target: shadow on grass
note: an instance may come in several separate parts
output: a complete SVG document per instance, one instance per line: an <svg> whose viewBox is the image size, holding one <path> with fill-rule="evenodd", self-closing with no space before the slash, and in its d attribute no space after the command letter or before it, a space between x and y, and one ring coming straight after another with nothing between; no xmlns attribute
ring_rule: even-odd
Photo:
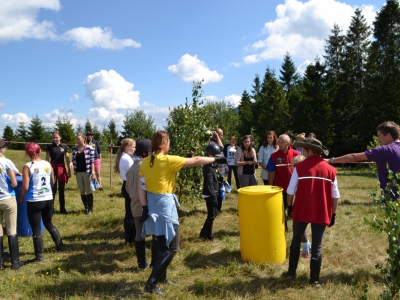
<svg viewBox="0 0 400 300"><path fill-rule="evenodd" d="M37 299L37 295L45 295L52 299L63 299L73 296L85 298L106 299L117 299L126 298L137 299L143 297L143 292L144 282L127 282L116 279L115 281L109 280L105 281L100 279L98 280L91 278L90 279L83 277L81 279L65 280L58 284L43 284L35 290L32 291L31 295L28 294L28 298L33 299Z"/></svg>
<svg viewBox="0 0 400 300"><path fill-rule="evenodd" d="M286 278L273 276L269 277L256 277L256 278L249 276L241 280L236 278L232 281L226 282L214 281L210 278L197 282L192 285L187 287L187 291L191 292L197 296L208 296L220 298L234 297L235 298L246 298L250 295L254 295L260 292L262 289L267 290L271 293L276 293L281 290L290 289L299 289L308 287L309 278L307 273L300 273L294 281ZM351 274L342 273L335 273L326 275L322 274L321 279L323 283L331 282L336 285L346 285L357 286L363 283L369 278L370 278L376 282L383 282L383 279L379 275L370 273L369 271L360 269L356 272Z"/></svg>
<svg viewBox="0 0 400 300"><path fill-rule="evenodd" d="M240 250L231 251L224 249L219 252L214 253L206 255L199 252L195 252L191 253L185 257L184 261L185 265L192 269L203 269L211 266L215 267L223 265L227 265L233 261L241 262L241 257Z"/></svg>

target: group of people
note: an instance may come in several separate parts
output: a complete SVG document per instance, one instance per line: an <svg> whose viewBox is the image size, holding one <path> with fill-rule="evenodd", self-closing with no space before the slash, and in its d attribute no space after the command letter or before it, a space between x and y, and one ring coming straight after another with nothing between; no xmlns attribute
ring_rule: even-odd
<svg viewBox="0 0 400 300"><path fill-rule="evenodd" d="M261 177L264 183L281 187L283 191L283 201L288 217L293 218L293 237L290 248L289 267L284 276L294 279L300 255L300 246L311 252L309 284L318 285L322 259L322 242L325 229L335 224L339 193L337 185L336 170L331 164L368 160L377 162L380 186L383 191L388 181L388 168L395 173L400 171L400 126L390 121L379 125L377 129L378 139L382 146L360 153L354 153L335 158L323 159L322 155L329 156L329 151L320 141L312 137L299 136L293 144L288 134L278 136L272 131L267 131L257 159L251 135L241 138L240 147L235 147L236 138L232 136L226 150L222 142L223 133L221 129L216 130L206 149L206 157L181 157L168 154L170 143L168 132L158 130L151 139L123 139L116 158L115 171L120 173L123 183L121 192L125 200L125 216L124 220L125 242L135 246L138 265L141 269L148 267L145 252L145 237L152 236L153 242L151 263L152 271L145 285L145 293L164 294L158 283L174 284L166 276L167 268L179 248L179 222L177 210L179 203L174 193L176 173L183 168L202 166L204 179L202 195L205 199L208 213L199 237L209 240L213 239L212 230L213 222L221 206L218 197L222 177L237 171L238 187L257 184L253 167L258 164L262 168ZM73 167L86 214L93 213L93 195L89 181L96 179L95 149L87 144L86 137L81 133L76 134L76 145L72 150L72 163L69 158L67 146L61 144L61 134L56 130L52 135L53 143L47 150L46 160L41 159L41 147L33 142L26 144L25 153L31 160L23 166L21 192L18 200L22 203L27 200L28 219L32 228L35 257L32 261L43 262L44 256L40 222L41 218L54 241L57 251L66 251L59 232L52 222L54 207L55 183L58 182L61 213L67 213L65 207L64 186L70 177ZM14 189L17 184L14 164L3 155L8 142L0 140L0 223L5 219L13 269L19 269L24 263L19 260L18 240L16 230L17 209ZM0 268L4 268L3 231L0 226ZM311 224L312 240L311 248L306 233L307 224ZM393 194L398 198L398 190Z"/></svg>

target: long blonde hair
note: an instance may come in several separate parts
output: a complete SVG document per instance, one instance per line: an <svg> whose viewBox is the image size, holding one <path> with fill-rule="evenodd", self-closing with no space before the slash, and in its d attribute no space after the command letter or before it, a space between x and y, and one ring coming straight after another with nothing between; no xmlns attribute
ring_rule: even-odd
<svg viewBox="0 0 400 300"><path fill-rule="evenodd" d="M130 146L135 146L136 144L136 142L132 139L128 138L124 138L126 139L122 140L121 145L118 149L117 155L115 161L114 168L114 172L119 173L120 173L119 167L119 163L123 152L125 152L125 149Z"/></svg>

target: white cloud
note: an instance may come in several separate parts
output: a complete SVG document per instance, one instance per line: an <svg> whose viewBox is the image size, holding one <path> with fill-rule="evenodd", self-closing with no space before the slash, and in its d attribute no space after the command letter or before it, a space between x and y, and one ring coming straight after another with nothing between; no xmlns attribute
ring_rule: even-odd
<svg viewBox="0 0 400 300"><path fill-rule="evenodd" d="M180 78L186 82L195 82L200 81L204 79L203 85L212 82L218 82L222 80L224 76L215 71L211 71L204 62L198 59L196 55L192 56L188 54L184 54L180 59L177 65L172 65L168 67L168 71L169 71L176 77Z"/></svg>
<svg viewBox="0 0 400 300"><path fill-rule="evenodd" d="M6 104L4 103L0 103L0 109L2 109L6 108Z"/></svg>
<svg viewBox="0 0 400 300"><path fill-rule="evenodd" d="M353 17L355 8L345 3L333 0L310 0L306 2L295 0L286 0L284 4L278 5L276 9L277 17L274 21L265 23L262 33L268 35L266 39L260 40L247 47L246 50L256 52L243 58L244 63L250 64L269 59L282 59L286 52L289 52L293 58L314 60L317 55L323 55L325 40L331 34L331 30L336 22L345 33ZM365 5L360 7L368 23L371 24L374 19L376 12L376 8L371 5Z"/></svg>
<svg viewBox="0 0 400 300"><path fill-rule="evenodd" d="M224 101L231 103L234 107L238 107L240 105L241 99L242 97L238 95L234 94L229 95L224 97Z"/></svg>
<svg viewBox="0 0 400 300"><path fill-rule="evenodd" d="M125 113L119 113L115 111L109 110L103 107L95 107L89 109L89 119L95 123L96 124L101 125L101 129L103 124L107 125L112 118L118 127L119 126L123 125L123 121L125 118Z"/></svg>
<svg viewBox="0 0 400 300"><path fill-rule="evenodd" d="M30 121L30 118L24 113L17 113L13 115L8 114L4 114L0 116L0 127L3 128L8 125L9 126L14 129L17 128L20 122L24 122L26 126L27 125L28 125Z"/></svg>
<svg viewBox="0 0 400 300"><path fill-rule="evenodd" d="M153 103L148 102L144 102L142 105L141 109L143 109L146 114L153 117L154 118L154 122L158 130L159 129L163 129L163 127L167 125L167 124L166 120L169 115L169 108L167 107L160 107Z"/></svg>
<svg viewBox="0 0 400 300"><path fill-rule="evenodd" d="M139 91L133 91L134 84L127 81L119 74L113 70L106 71L105 69L98 72L87 76L83 83L85 90L86 96L91 99L93 108L103 108L110 111L121 110L134 109L139 107ZM97 113L102 114L99 110Z"/></svg>
<svg viewBox="0 0 400 300"><path fill-rule="evenodd" d="M241 101L241 96L234 94L226 96L222 99L221 99L214 95L210 95L206 96L203 98L205 102L209 102L208 101L212 102L216 102L223 101L233 105L235 107L239 106L239 105Z"/></svg>
<svg viewBox="0 0 400 300"><path fill-rule="evenodd" d="M40 9L46 9L56 11L61 10L61 3L57 0L20 0L16 1L12 0L2 0L0 7L0 40L6 41L13 40L19 40L24 38L47 39L55 39L56 37L55 29L53 23L49 21L45 21L39 22L37 19Z"/></svg>
<svg viewBox="0 0 400 300"><path fill-rule="evenodd" d="M140 48L141 44L131 39L117 39L113 37L112 30L108 28L103 29L99 27L86 28L84 27L79 27L70 30L64 33L60 38L61 40L70 41L74 43L76 47L81 49L90 48L98 48L109 49L113 50L128 47Z"/></svg>
<svg viewBox="0 0 400 300"><path fill-rule="evenodd" d="M75 100L79 100L79 95L77 94L75 94L71 97L70 97L69 101L71 102Z"/></svg>
<svg viewBox="0 0 400 300"><path fill-rule="evenodd" d="M38 21L38 15L41 10L51 10L56 12L60 10L62 6L59 0L0 0L0 41L20 40L25 38L57 40L71 42L80 49L93 48L99 48L115 50L129 47L140 48L141 44L131 39L118 39L114 37L111 28L90 27L92 28L79 27L71 29L60 35L57 34L56 29L53 22L46 20L42 21Z"/></svg>

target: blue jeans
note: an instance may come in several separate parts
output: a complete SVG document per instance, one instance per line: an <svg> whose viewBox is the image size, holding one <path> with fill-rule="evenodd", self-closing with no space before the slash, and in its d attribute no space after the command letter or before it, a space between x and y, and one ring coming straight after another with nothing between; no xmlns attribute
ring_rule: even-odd
<svg viewBox="0 0 400 300"><path fill-rule="evenodd" d="M312 252L311 254L313 260L317 260L321 257L322 253L322 242L324 233L326 226L318 224L311 223L312 239L312 244L311 248ZM300 249L301 241L302 236L308 225L308 223L298 222L293 219L293 235L291 247Z"/></svg>

